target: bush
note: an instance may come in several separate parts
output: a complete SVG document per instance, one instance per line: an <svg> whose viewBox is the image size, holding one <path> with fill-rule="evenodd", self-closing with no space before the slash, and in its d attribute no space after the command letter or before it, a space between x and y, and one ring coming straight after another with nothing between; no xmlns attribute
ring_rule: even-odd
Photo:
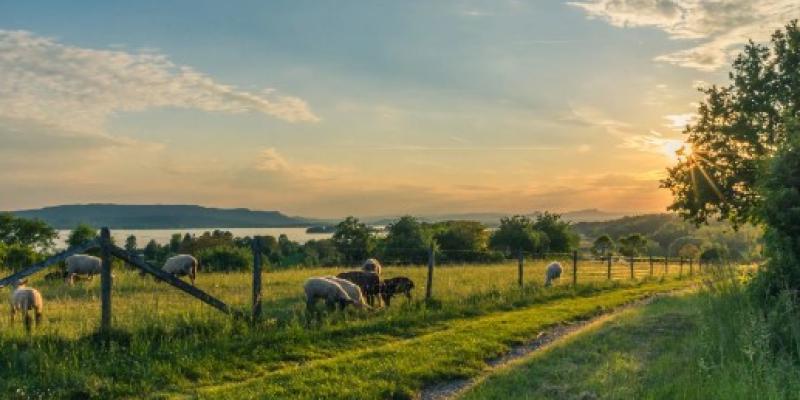
<svg viewBox="0 0 800 400"><path fill-rule="evenodd" d="M221 272L244 271L250 270L253 263L253 258L250 250L228 246L217 246L200 251L197 256L199 262L202 270L210 272Z"/></svg>
<svg viewBox="0 0 800 400"><path fill-rule="evenodd" d="M16 271L29 266L40 260L41 256L29 246L16 243L16 244L7 245L0 249L2 265L6 268Z"/></svg>

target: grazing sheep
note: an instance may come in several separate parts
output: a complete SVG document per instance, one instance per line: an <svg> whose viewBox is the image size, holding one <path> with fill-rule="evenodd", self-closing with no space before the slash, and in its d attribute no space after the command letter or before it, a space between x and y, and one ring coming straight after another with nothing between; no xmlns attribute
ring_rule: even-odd
<svg viewBox="0 0 800 400"><path fill-rule="evenodd" d="M183 276L188 275L192 285L194 285L198 266L198 262L196 258L187 254L180 254L167 259L162 268L163 271L173 275L174 276Z"/></svg>
<svg viewBox="0 0 800 400"><path fill-rule="evenodd" d="M40 323L43 313L43 300L39 291L33 288L27 287L27 280L19 280L12 285L13 289L10 298L10 323L13 324L16 312L22 312L26 330L30 330L31 324L31 318L29 314L30 309L34 311L36 327Z"/></svg>
<svg viewBox="0 0 800 400"><path fill-rule="evenodd" d="M361 271L357 270L358 271L349 271L341 273L337 275L338 278L345 279L358 285L370 306L374 306L375 300L380 301L381 287L380 277L374 272Z"/></svg>
<svg viewBox="0 0 800 400"><path fill-rule="evenodd" d="M365 271L369 272L373 272L380 276L381 275L382 267L380 263L377 259L373 258L371 258L366 260L362 266L362 270Z"/></svg>
<svg viewBox="0 0 800 400"><path fill-rule="evenodd" d="M370 308L366 301L360 288L358 285L348 280L332 276L324 277L338 284L347 294L353 301L353 305L359 308Z"/></svg>
<svg viewBox="0 0 800 400"><path fill-rule="evenodd" d="M552 280L560 278L563 268L559 262L552 262L546 267L545 278L545 286L551 286Z"/></svg>
<svg viewBox="0 0 800 400"><path fill-rule="evenodd" d="M404 294L410 302L412 300L411 292L414 288L414 284L412 280L406 277L396 277L394 278L388 279L383 282L383 288L381 293L385 304L389 306L392 297L397 294Z"/></svg>
<svg viewBox="0 0 800 400"><path fill-rule="evenodd" d="M304 287L306 298L307 311L311 311L315 309L315 305L318 299L323 299L329 309L333 309L338 305L342 310L349 304L354 304L354 302L343 288L337 283L329 279L322 277L312 277L305 280Z"/></svg>
<svg viewBox="0 0 800 400"><path fill-rule="evenodd" d="M66 273L65 282L70 285L74 285L75 277L80 276L86 276L91 280L94 275L101 273L102 260L98 257L82 254L77 254L66 258Z"/></svg>

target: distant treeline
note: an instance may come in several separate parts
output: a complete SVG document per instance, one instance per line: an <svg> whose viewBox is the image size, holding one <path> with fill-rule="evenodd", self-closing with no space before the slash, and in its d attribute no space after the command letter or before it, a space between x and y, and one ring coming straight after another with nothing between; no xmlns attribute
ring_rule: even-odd
<svg viewBox="0 0 800 400"><path fill-rule="evenodd" d="M431 250L435 250L437 263L461 263L494 262L518 256L520 252L532 256L581 250L599 256L615 255L636 256L644 255L727 258L733 260L750 260L758 258L760 231L747 225L735 231L725 224L712 224L698 228L682 222L672 215L664 214L622 218L614 221L572 224L563 220L558 214L544 213L534 217L518 216L501 218L498 228L492 229L477 221L424 222L408 215L397 219L380 232L353 217L349 217L337 224L330 239L311 240L303 244L290 240L286 235L259 237L265 258L272 268L284 268L308 266L355 265L370 257L376 257L386 264L425 264ZM156 265L162 265L167 258L176 254L192 254L199 259L203 269L210 271L247 270L252 264L252 237L235 237L230 231L212 230L199 235L175 233L169 242L162 245L153 240L140 244L135 236L128 236L123 246L132 254ZM54 252L55 229L41 220L20 218L10 214L0 214L0 265L12 269L22 268ZM80 224L71 231L67 241L68 245L80 244L96 236L97 228L84 224Z"/></svg>

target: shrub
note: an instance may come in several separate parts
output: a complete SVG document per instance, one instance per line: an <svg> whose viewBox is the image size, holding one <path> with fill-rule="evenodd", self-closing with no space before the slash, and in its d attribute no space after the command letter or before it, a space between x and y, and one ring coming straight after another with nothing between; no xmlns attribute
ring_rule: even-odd
<svg viewBox="0 0 800 400"><path fill-rule="evenodd" d="M246 249L229 246L216 246L201 251L196 255L201 266L202 270L212 272L220 272L243 271L250 270L253 263L252 252Z"/></svg>

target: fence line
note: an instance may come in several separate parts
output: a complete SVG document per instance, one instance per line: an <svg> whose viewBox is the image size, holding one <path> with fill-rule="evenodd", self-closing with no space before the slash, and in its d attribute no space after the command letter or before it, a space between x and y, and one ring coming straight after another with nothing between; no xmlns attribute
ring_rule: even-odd
<svg viewBox="0 0 800 400"><path fill-rule="evenodd" d="M245 317L242 312L232 309L229 305L204 291L153 266L112 243L110 229L103 227L101 231L100 237L66 250L1 279L0 286L7 284L26 277L65 260L69 257L93 249L100 248L101 256L101 332L107 332L111 329L112 319L112 296L113 276L111 272L113 258L117 258L147 274L151 275L158 279L228 315L236 317ZM612 268L613 261L624 262L626 257L609 255L596 257L582 257L577 250L567 253L537 253L525 252L520 249L516 251L517 265L517 284L520 288L524 287L526 254L532 260L549 258L562 261L566 266L571 260L572 268L572 286L577 287L579 280L579 268L582 262L590 263L606 264L606 279L613 279ZM261 236L255 236L250 246L253 254L252 297L250 319L254 323L260 319L262 312L262 278L263 250ZM454 252L450 250L438 250L432 245L428 248L427 277L424 299L429 300L434 297L433 287L438 253ZM649 276L654 276L654 264L658 258L651 255L646 257L627 257L630 271L630 279L636 279L636 263L649 262ZM664 265L663 276L668 275L668 268L671 258L663 257ZM679 266L679 278L683 275L684 256L677 259ZM689 258L689 275L694 276L694 259ZM587 267L585 274L589 277L596 274ZM702 272L702 264L699 264L699 272Z"/></svg>

